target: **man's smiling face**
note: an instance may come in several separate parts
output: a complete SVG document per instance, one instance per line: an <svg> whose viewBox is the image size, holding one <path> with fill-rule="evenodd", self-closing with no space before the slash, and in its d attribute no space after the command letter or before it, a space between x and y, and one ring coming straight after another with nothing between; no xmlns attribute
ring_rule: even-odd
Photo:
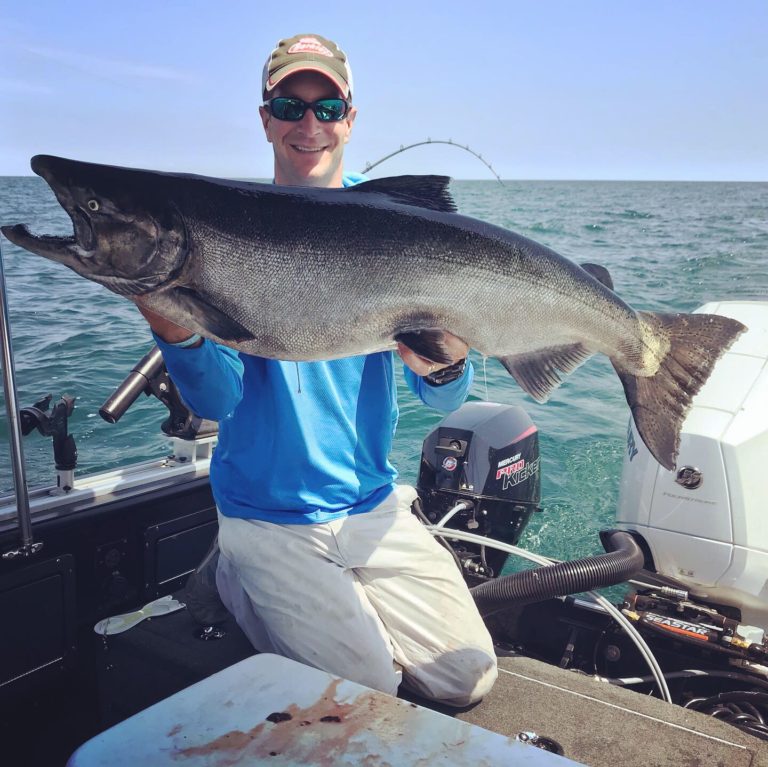
<svg viewBox="0 0 768 767"><path fill-rule="evenodd" d="M273 145L275 160L275 183L290 185L326 187L342 187L342 163L344 146L349 138L357 110L352 106L344 120L336 122L319 122L310 108L300 121L280 121L271 115L268 108L261 107L260 112L267 139ZM319 73L309 71L297 73L286 78L272 92L271 97L288 97L310 102L325 98L338 98L343 96L332 81Z"/></svg>

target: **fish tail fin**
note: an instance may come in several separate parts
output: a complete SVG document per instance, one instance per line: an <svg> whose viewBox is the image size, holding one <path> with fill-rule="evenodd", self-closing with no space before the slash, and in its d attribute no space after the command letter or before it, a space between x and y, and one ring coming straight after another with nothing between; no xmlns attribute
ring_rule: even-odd
<svg viewBox="0 0 768 767"><path fill-rule="evenodd" d="M638 431L647 447L659 463L670 471L674 469L679 447L681 427L694 397L709 377L717 361L746 328L736 320L718 315L700 314L670 314L638 312L646 336L653 340L647 346L657 349L658 365L655 374L646 376L636 375L621 367L617 361L611 360L623 386Z"/></svg>

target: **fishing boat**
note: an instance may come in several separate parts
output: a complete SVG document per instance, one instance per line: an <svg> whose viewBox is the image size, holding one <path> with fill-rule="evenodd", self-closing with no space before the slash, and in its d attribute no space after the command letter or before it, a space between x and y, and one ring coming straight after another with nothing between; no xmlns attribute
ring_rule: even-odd
<svg viewBox="0 0 768 767"><path fill-rule="evenodd" d="M572 562L551 562L517 547L528 520L541 509L538 429L523 408L486 402L469 402L425 435L414 512L454 556L495 639L501 674L491 694L478 705L457 712L414 697L390 698L275 656L258 656L216 597L211 578L217 517L207 475L216 440L215 426L188 413L154 348L134 367L99 412L115 423L141 393L152 393L167 406L168 456L76 479L76 435L68 431L72 399L18 403L0 258L3 376L16 492L0 498L0 750L7 767L111 764L447 764L616 765L768 765L768 532L761 519L765 504L764 464L768 451L768 302L720 302L700 309L740 319L749 329L720 361L685 422L676 473L665 470L650 456L630 421L615 526L601 535L605 554ZM26 489L22 437L35 430L51 438L56 484ZM509 573L510 565L528 558L538 566ZM594 590L607 585L620 596L610 599Z"/></svg>

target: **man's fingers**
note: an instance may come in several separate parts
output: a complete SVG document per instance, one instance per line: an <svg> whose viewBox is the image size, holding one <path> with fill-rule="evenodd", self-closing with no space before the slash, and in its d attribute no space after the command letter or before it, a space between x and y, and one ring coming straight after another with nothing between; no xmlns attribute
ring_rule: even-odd
<svg viewBox="0 0 768 767"><path fill-rule="evenodd" d="M161 338L170 343L175 343L185 340L193 335L193 331L178 325L163 317L145 306L141 299L135 298L134 300L140 312L148 322L152 330Z"/></svg>
<svg viewBox="0 0 768 767"><path fill-rule="evenodd" d="M406 366L410 368L413 372L422 377L431 374L450 365L435 362L415 353L413 350L398 341L397 352ZM456 361L464 358L459 356Z"/></svg>
<svg viewBox="0 0 768 767"><path fill-rule="evenodd" d="M425 376L447 367L466 358L469 352L469 346L460 338L446 331L443 340L446 349L452 357L452 363L438 363L418 354L398 341L397 351L404 363L419 376Z"/></svg>

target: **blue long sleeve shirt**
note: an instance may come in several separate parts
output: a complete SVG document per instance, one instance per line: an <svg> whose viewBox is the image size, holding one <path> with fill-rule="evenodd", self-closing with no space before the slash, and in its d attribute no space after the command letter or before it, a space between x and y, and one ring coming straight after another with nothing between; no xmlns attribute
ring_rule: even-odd
<svg viewBox="0 0 768 767"><path fill-rule="evenodd" d="M188 406L201 417L219 421L219 439L211 464L210 482L219 511L226 516L296 524L321 522L373 509L392 491L398 473L388 459L398 418L393 351L382 352L327 361L285 362L241 353L206 340L197 348L178 348L156 337L167 367ZM403 368L409 389L427 405L445 412L458 408L465 400L473 379L472 365L468 361L464 375L453 382L434 388L408 368ZM345 187L358 181L346 177Z"/></svg>

